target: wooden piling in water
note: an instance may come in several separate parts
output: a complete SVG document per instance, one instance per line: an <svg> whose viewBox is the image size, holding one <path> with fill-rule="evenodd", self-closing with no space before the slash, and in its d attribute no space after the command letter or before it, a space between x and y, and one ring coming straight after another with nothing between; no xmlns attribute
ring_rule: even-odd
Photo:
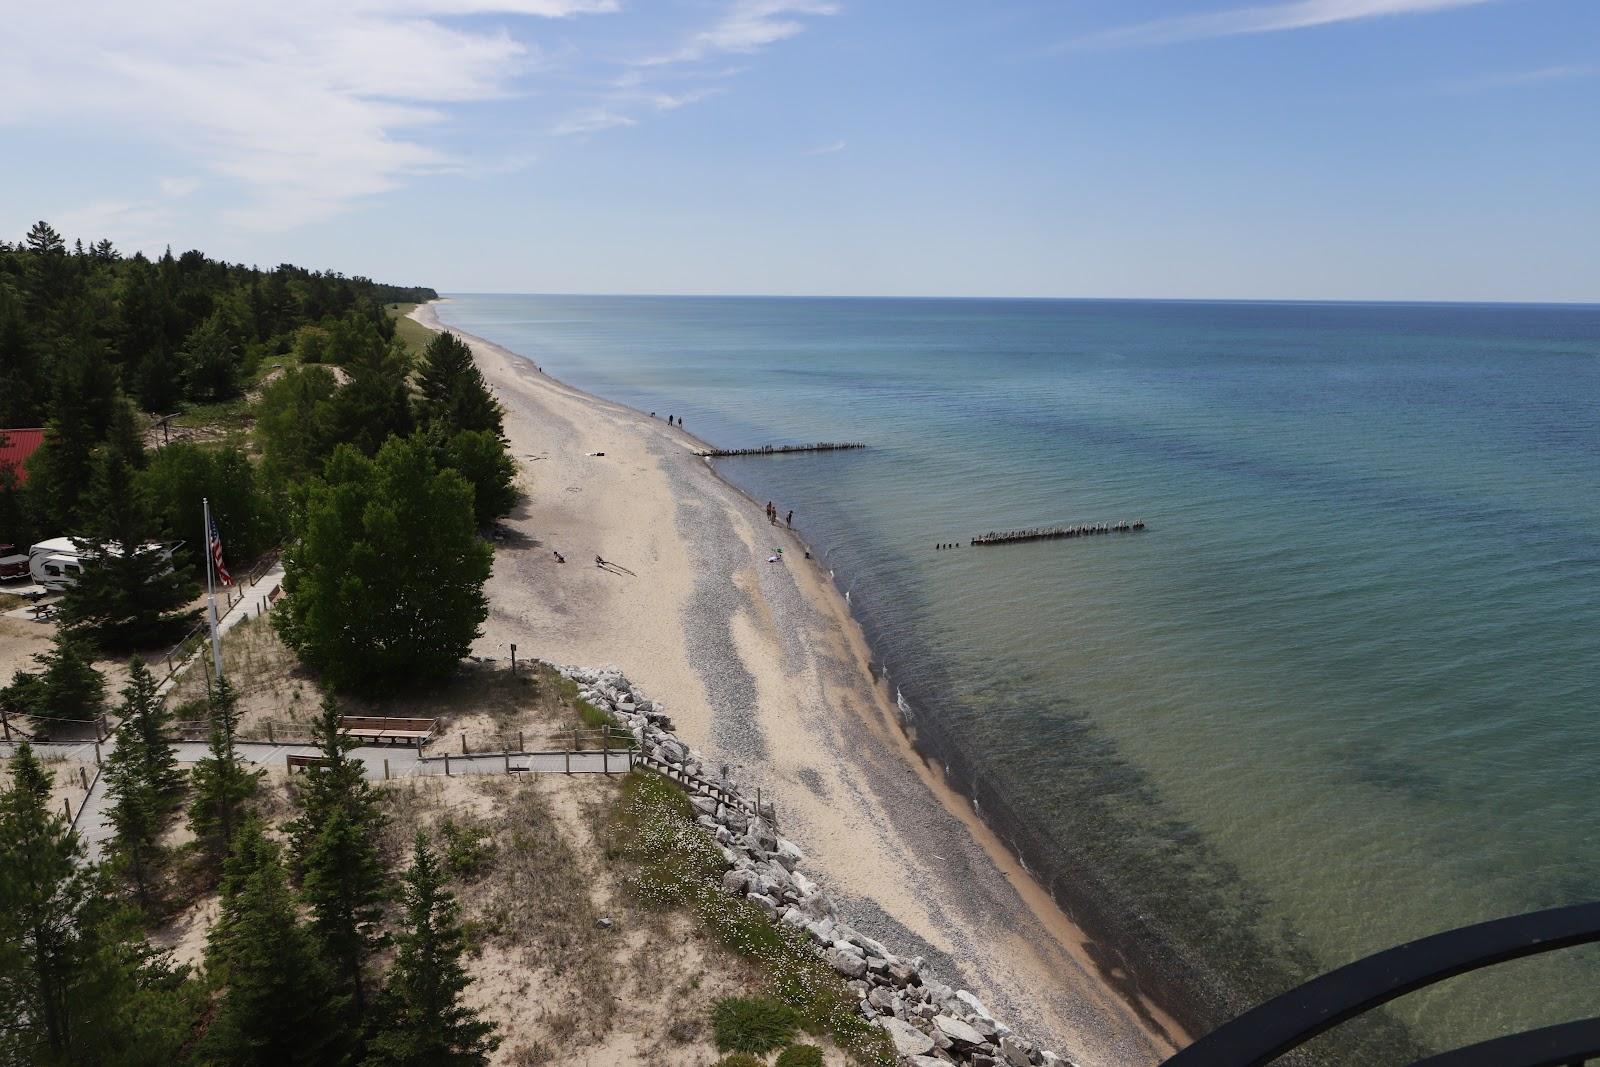
<svg viewBox="0 0 1600 1067"><path fill-rule="evenodd" d="M785 454L863 449L867 446L863 443L847 442L819 442L812 444L786 445L765 445L752 448L732 449L716 449L699 453L703 458L720 458L742 456Z"/></svg>
<svg viewBox="0 0 1600 1067"><path fill-rule="evenodd" d="M1098 523L1076 524L987 533L972 537L969 542L972 546L977 547L1045 540L1063 539L1119 533L1144 532L1147 524L1142 520L1123 520L1113 523Z"/></svg>

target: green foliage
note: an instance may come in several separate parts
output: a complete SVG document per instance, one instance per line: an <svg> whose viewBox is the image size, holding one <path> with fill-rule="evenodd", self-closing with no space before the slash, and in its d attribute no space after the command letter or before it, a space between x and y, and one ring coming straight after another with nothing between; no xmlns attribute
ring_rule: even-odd
<svg viewBox="0 0 1600 1067"><path fill-rule="evenodd" d="M409 389L407 379L410 369L409 355L402 345L362 343L343 361L351 379L328 400L326 417L334 442L354 445L363 455L374 456L390 436L408 436L413 426Z"/></svg>
<svg viewBox="0 0 1600 1067"><path fill-rule="evenodd" d="M241 376L240 345L234 324L225 312L216 311L190 332L178 357L178 363L187 398L201 402L216 402L237 395Z"/></svg>
<svg viewBox="0 0 1600 1067"><path fill-rule="evenodd" d="M719 1050L729 1052L766 1053L790 1043L799 1022L798 1013L789 1005L768 997L725 997L718 1000L713 1007L712 1020L716 1043Z"/></svg>
<svg viewBox="0 0 1600 1067"><path fill-rule="evenodd" d="M460 1002L469 980L460 963L464 948L458 905L444 886L444 874L424 835L417 835L411 865L404 877L405 918L398 936L399 949L376 1013L380 1023L369 1045L364 1067L474 1067L485 1064L499 1042L493 1026Z"/></svg>
<svg viewBox="0 0 1600 1067"><path fill-rule="evenodd" d="M58 630L51 650L33 655L33 660L42 669L37 673L18 673L7 687L0 691L0 703L9 713L24 714L42 720L92 720L104 711L105 677L93 667L87 646L65 630Z"/></svg>
<svg viewBox="0 0 1600 1067"><path fill-rule="evenodd" d="M482 588L491 568L492 550L476 537L471 510L471 489L456 472L437 470L426 447L418 441L393 439L370 461L345 445L329 460L325 479L308 486L299 541L285 554L285 597L272 619L283 639L336 688L376 692L443 680L455 672L488 613Z"/></svg>
<svg viewBox="0 0 1600 1067"><path fill-rule="evenodd" d="M324 366L290 368L266 387L257 406L256 435L264 456L265 467L272 477L284 481L301 479L319 472L334 443L329 404L339 387L332 373Z"/></svg>
<svg viewBox="0 0 1600 1067"><path fill-rule="evenodd" d="M221 1065L327 1064L340 1062L354 1043L344 1020L348 1000L337 992L334 979L310 931L299 921L282 865L278 846L266 838L258 820L248 819L240 827L224 868L220 912L208 938L207 970L224 989L215 1017L199 1048L200 1062Z"/></svg>
<svg viewBox="0 0 1600 1067"><path fill-rule="evenodd" d="M509 513L516 505L519 495L516 485L517 465L502 440L489 430L460 432L446 441L441 465L458 472L473 488L473 508L475 521L480 528L489 526L496 519Z"/></svg>
<svg viewBox="0 0 1600 1067"><path fill-rule="evenodd" d="M264 771L248 769L234 751L234 735L237 723L236 696L229 682L224 677L214 684L208 756L197 762L190 774L191 798L187 823L212 862L218 862L229 853L234 832L242 820L245 806L258 790Z"/></svg>
<svg viewBox="0 0 1600 1067"><path fill-rule="evenodd" d="M145 948L136 924L98 868L84 861L82 842L50 804L50 777L24 742L12 758L12 783L0 798L0 947L0 1064L154 1066L176 1062L192 1027L197 1005L196 990L165 959Z"/></svg>
<svg viewBox="0 0 1600 1067"><path fill-rule="evenodd" d="M203 501L209 500L211 513L224 539L225 561L235 571L280 541L285 531L277 502L268 496L247 454L238 446L202 447L189 442L176 442L155 452L138 479L158 528L165 537L185 540L201 550L185 553L193 575L203 579L204 563L202 536Z"/></svg>
<svg viewBox="0 0 1600 1067"><path fill-rule="evenodd" d="M103 770L107 795L113 801L107 816L116 832L116 845L124 853L141 904L150 904L150 867L157 850L157 840L171 812L181 781L173 748L164 731L169 717L157 692L157 683L141 659L135 658L130 663L130 684L122 690L124 700L119 710L121 724Z"/></svg>
<svg viewBox="0 0 1600 1067"><path fill-rule="evenodd" d="M793 1044L782 1050L774 1062L773 1067L824 1067L824 1059L823 1050L817 1046L806 1044Z"/></svg>
<svg viewBox="0 0 1600 1067"><path fill-rule="evenodd" d="M426 423L439 426L449 435L475 431L487 432L497 437L503 437L503 410L490 393L468 345L453 333L441 332L428 343L419 380L421 418Z"/></svg>
<svg viewBox="0 0 1600 1067"><path fill-rule="evenodd" d="M385 822L376 792L365 779L363 763L348 756L356 741L340 732L341 711L332 697L325 698L313 731L323 764L306 768L293 792L299 814L289 827L302 880L302 897L311 911L313 931L335 967L357 1018L365 1012L362 965L379 941L379 925L386 893L387 876L376 847Z"/></svg>
<svg viewBox="0 0 1600 1067"><path fill-rule="evenodd" d="M461 826L447 817L438 828L443 841L445 865L451 874L458 878L470 880L482 873L493 859L496 851L492 836L486 827L474 825Z"/></svg>
<svg viewBox="0 0 1600 1067"><path fill-rule="evenodd" d="M132 466L118 452L103 449L95 460L93 487L84 503L89 533L75 542L85 555L82 574L66 591L59 609L64 627L106 646L127 647L169 639L189 620L176 610L188 602L193 585L180 576L156 542L159 533Z"/></svg>
<svg viewBox="0 0 1600 1067"><path fill-rule="evenodd" d="M855 1000L841 979L813 952L801 933L771 924L755 903L723 893L719 882L726 865L717 844L694 822L688 798L670 781L651 771L637 770L628 776L607 832L607 855L632 866L626 883L636 899L648 907L683 910L694 916L723 947L760 965L769 994L798 1011L801 1029L827 1034L860 1064L887 1067L895 1062L892 1047L883 1031L860 1018Z"/></svg>
<svg viewBox="0 0 1600 1067"><path fill-rule="evenodd" d="M763 1060L753 1055L746 1053L733 1053L718 1060L712 1067L766 1067Z"/></svg>

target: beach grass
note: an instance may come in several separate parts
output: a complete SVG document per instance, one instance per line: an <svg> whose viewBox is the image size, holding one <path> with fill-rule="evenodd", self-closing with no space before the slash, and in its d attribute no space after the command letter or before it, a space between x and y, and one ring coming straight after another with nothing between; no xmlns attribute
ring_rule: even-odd
<svg viewBox="0 0 1600 1067"><path fill-rule="evenodd" d="M675 784L652 771L636 769L625 780L607 829L606 858L627 865L626 886L642 905L654 909L683 911L694 917L723 948L755 965L764 978L765 992L795 1010L801 1030L827 1035L858 1064L887 1067L894 1063L893 1049L884 1031L861 1018L845 982L813 952L801 933L772 925L756 905L741 897L731 897L721 890L720 879L726 865L716 843L693 822L691 805Z"/></svg>
<svg viewBox="0 0 1600 1067"><path fill-rule="evenodd" d="M418 305L402 303L388 305L387 310L395 322L396 335L406 346L414 358L419 358L426 346L433 337L435 332L407 316Z"/></svg>

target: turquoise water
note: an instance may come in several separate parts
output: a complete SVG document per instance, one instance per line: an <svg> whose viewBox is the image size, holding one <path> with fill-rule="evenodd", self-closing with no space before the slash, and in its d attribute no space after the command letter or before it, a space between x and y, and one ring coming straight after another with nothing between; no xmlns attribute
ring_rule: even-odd
<svg viewBox="0 0 1600 1067"><path fill-rule="evenodd" d="M720 470L760 499L776 499L847 590L920 738L1067 908L1199 1029L1307 974L1391 944L1465 922L1600 897L1600 307L459 296L439 308L443 321L507 345L571 384L666 415L718 446L844 439L869 442L864 452L722 461ZM1568 953L1465 979L1401 1002L1396 1014L1431 1045L1592 1013L1600 956ZM932 545L1006 527L1137 518L1150 524L1142 534L936 553Z"/></svg>

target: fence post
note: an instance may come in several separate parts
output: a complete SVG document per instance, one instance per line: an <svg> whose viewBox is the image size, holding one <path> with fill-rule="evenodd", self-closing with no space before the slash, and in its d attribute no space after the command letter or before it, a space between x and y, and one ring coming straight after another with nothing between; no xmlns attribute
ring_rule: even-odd
<svg viewBox="0 0 1600 1067"><path fill-rule="evenodd" d="M63 797L63 802L66 818L69 825L70 826L72 822L72 814L70 804L70 798L67 797Z"/></svg>
<svg viewBox="0 0 1600 1067"><path fill-rule="evenodd" d="M390 761L386 756L383 760L384 774L384 780L390 780Z"/></svg>
<svg viewBox="0 0 1600 1067"><path fill-rule="evenodd" d="M98 741L94 744L95 758L95 762L97 767L101 766L101 755L100 742Z"/></svg>
<svg viewBox="0 0 1600 1067"><path fill-rule="evenodd" d="M87 791L89 789L86 768L80 765L79 769L80 773L80 780L82 787Z"/></svg>
<svg viewBox="0 0 1600 1067"><path fill-rule="evenodd" d="M510 755L508 749L504 754L504 769L506 774L511 773Z"/></svg>
<svg viewBox="0 0 1600 1067"><path fill-rule="evenodd" d="M526 752L527 750L525 745L525 741L523 731L519 728L518 735L518 748L519 752Z"/></svg>
<svg viewBox="0 0 1600 1067"><path fill-rule="evenodd" d="M603 752L603 773L609 775L609 747L610 733L608 728L602 730Z"/></svg>
<svg viewBox="0 0 1600 1067"><path fill-rule="evenodd" d="M467 735L465 731L461 732L462 754L465 755L468 753L467 740Z"/></svg>
<svg viewBox="0 0 1600 1067"><path fill-rule="evenodd" d="M4 739L8 744L11 740L11 732L7 712L2 708L0 708L0 729L3 729Z"/></svg>
<svg viewBox="0 0 1600 1067"><path fill-rule="evenodd" d="M571 750L569 747L564 754L565 760L565 773L569 775L571 774Z"/></svg>
<svg viewBox="0 0 1600 1067"><path fill-rule="evenodd" d="M450 766L450 754L447 752L444 753L444 772L447 777L451 775Z"/></svg>
<svg viewBox="0 0 1600 1067"><path fill-rule="evenodd" d="M266 726L269 743L275 743L275 739L274 734L272 720L266 720Z"/></svg>

